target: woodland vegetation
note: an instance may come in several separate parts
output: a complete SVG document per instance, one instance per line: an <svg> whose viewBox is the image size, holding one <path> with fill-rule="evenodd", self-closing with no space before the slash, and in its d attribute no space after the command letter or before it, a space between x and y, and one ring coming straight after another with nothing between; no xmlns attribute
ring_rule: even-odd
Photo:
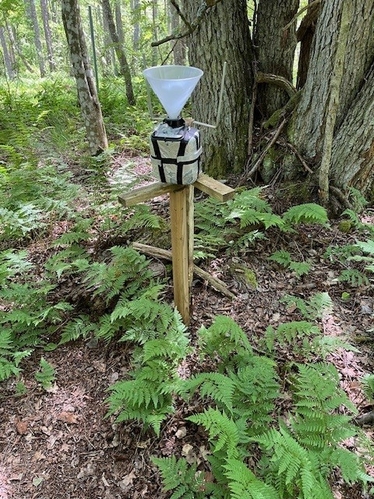
<svg viewBox="0 0 374 499"><path fill-rule="evenodd" d="M373 497L374 467L373 423L374 419L373 329L374 213L372 208L373 154L372 89L374 42L371 38L353 48L366 54L348 84L346 72L353 56L350 36L373 31L374 7L367 1L315 1L296 18L299 2L286 0L275 18L269 1L192 1L184 10L178 1L97 2L10 0L0 4L0 40L4 65L0 69L0 448L0 498L46 497L214 499L358 499ZM140 252L138 242L169 250L170 230L166 198L124 209L118 201L119 194L151 181L148 139L153 127L141 68L151 65L188 62L204 69L207 85L201 85L186 112L204 122L213 122L221 64L229 59L222 126L206 135L206 170L223 178L238 191L232 200L224 204L195 193L195 264L223 283L219 291L197 276L192 283L193 318L187 330L172 302L170 265L164 257L150 258ZM321 54L307 37L327 33L324 19L329 15L338 28L331 40L328 86L313 96L312 82ZM363 126L354 154L366 160L342 184L338 148L358 119ZM327 118L323 130L308 130L304 144L293 140L300 132L299 119L310 126L316 116L306 117L319 98L321 114ZM266 67L265 34L272 35L285 67ZM298 36L302 57L296 73L293 55ZM226 35L237 22L239 41ZM286 25L289 31L283 46L277 38ZM365 15L349 24L360 4ZM153 110L162 117L161 105L152 97ZM198 51L207 36L212 50ZM243 72L244 57L252 69ZM211 33L221 33L219 44Z"/></svg>

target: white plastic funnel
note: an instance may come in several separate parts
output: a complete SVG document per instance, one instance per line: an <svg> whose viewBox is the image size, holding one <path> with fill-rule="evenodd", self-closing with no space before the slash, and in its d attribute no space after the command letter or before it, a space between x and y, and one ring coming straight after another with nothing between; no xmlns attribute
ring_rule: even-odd
<svg viewBox="0 0 374 499"><path fill-rule="evenodd" d="M143 71L144 76L160 101L170 119L177 119L180 115L182 109L192 93L203 73L200 69L193 67L177 65L166 65L164 66L158 66L149 68Z"/></svg>

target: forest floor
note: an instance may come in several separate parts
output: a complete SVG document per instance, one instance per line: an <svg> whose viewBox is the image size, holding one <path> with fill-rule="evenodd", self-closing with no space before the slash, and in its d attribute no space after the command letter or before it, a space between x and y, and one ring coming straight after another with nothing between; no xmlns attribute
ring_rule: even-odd
<svg viewBox="0 0 374 499"><path fill-rule="evenodd" d="M114 343L104 344L86 339L62 346L51 352L37 351L25 362L22 380L27 388L25 395L15 395L15 379L3 383L0 410L0 499L98 499L137 498L158 499L170 497L170 493L164 493L157 470L150 460L151 456L186 456L197 461L203 468L208 446L207 437L184 419L189 413L188 406L180 407L164 424L159 438L136 422L116 424L113 417L106 418L108 386L124 376L129 369L130 351L126 344ZM196 332L202 325L209 326L216 314L230 315L247 333L253 344L263 335L268 325L275 326L289 320L300 320L297 311L279 303L280 298L287 293L305 298L316 292L328 292L334 303L334 308L321 324L326 335L338 336L357 347L358 351L339 349L328 357L340 372L341 385L362 414L374 410L363 397L359 380L365 373L374 373L374 332L367 335L374 323L374 289L369 286L357 287L345 302L342 298L346 285L337 281L337 270L321 256L330 244L345 244L355 234L345 234L338 230L338 221L332 223L330 228L308 227L288 237L284 243L291 246L312 261L312 269L305 278L296 279L292 272L278 269L265 257L279 248L279 239L263 239L241 257L255 274L257 282L256 289L243 288L228 271L229 263L225 255L219 255L204 268L219 277L236 296L234 300L227 298L196 277L193 283L192 296L192 318L189 330L192 340L196 337ZM44 391L33 378L42 355L56 370L56 382L50 390ZM357 486L344 486L337 475L333 487L335 499L362 499L369 497ZM374 434L373 426L367 425L365 430L370 437ZM167 300L172 303L171 277ZM356 451L353 440L346 445ZM191 370L196 360L191 358ZM374 476L374 468L367 471ZM287 359L287 350L282 353ZM153 207L157 211L157 200Z"/></svg>

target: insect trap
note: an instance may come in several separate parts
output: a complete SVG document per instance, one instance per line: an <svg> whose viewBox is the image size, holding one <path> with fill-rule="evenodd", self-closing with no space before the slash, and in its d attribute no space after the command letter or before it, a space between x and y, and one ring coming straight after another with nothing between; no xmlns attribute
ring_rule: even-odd
<svg viewBox="0 0 374 499"><path fill-rule="evenodd" d="M200 160L202 151L200 134L199 130L187 125L181 116L181 112L203 74L203 70L193 67L174 65L167 65L148 68L142 72L144 76L161 103L167 114L163 122L158 124L150 138L151 160L154 175L163 183L188 185L195 182L200 172Z"/></svg>

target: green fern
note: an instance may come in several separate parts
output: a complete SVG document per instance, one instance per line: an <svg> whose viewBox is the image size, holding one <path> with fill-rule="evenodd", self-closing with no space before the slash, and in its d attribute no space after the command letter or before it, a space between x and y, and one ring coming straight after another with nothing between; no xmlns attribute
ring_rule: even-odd
<svg viewBox="0 0 374 499"><path fill-rule="evenodd" d="M53 367L42 357L40 360L40 369L35 374L35 378L37 382L41 384L44 389L47 390L51 387L55 379L55 371Z"/></svg>
<svg viewBox="0 0 374 499"><path fill-rule="evenodd" d="M320 318L327 313L331 311L333 307L333 303L331 298L327 292L313 294L308 300L304 300L298 297L290 295L285 295L280 301L281 303L285 303L287 307L292 305L296 307L300 312L303 317L310 320L314 320Z"/></svg>
<svg viewBox="0 0 374 499"><path fill-rule="evenodd" d="M160 470L163 481L164 488L165 493L174 489L174 493L170 496L170 499L203 499L206 497L204 491L204 481L202 472L198 471L196 464L188 464L185 458L177 459L173 456L169 458L161 458L153 457L152 461Z"/></svg>
<svg viewBox="0 0 374 499"><path fill-rule="evenodd" d="M303 204L292 207L283 214L283 220L289 225L302 224L300 223L326 225L328 222L328 218L326 210L321 206L317 204L311 203L306 203L308 204Z"/></svg>
<svg viewBox="0 0 374 499"><path fill-rule="evenodd" d="M252 348L245 333L232 318L224 316L217 316L212 325L208 328L202 327L199 332L199 344L201 351L203 357L208 356L212 357L216 356L221 359L223 365L227 367L234 358L237 363L242 357L245 361L252 352Z"/></svg>
<svg viewBox="0 0 374 499"><path fill-rule="evenodd" d="M292 428L301 443L310 449L318 451L331 446L336 446L348 438L356 434L356 428L350 424L351 416L337 414L336 412L339 408L344 406L354 414L357 410L345 393L339 386L339 373L332 364L319 363L314 365L298 365L298 374L293 377L294 411L291 423Z"/></svg>
<svg viewBox="0 0 374 499"><path fill-rule="evenodd" d="M225 413L213 408L208 408L202 413L191 416L185 419L196 424L203 426L208 433L209 440L213 443L212 452L217 453L222 450L223 450L228 458L237 458L239 454L238 445L240 442L240 434L239 429L235 421L227 416Z"/></svg>
<svg viewBox="0 0 374 499"><path fill-rule="evenodd" d="M111 394L108 398L109 408L108 414L116 414L118 421L125 421L133 419L140 420L146 425L151 426L158 436L161 430L161 425L165 418L174 411L174 397L180 390L179 386L182 382L178 374L178 367L180 363L189 354L189 339L179 314L174 313L174 327L163 331L163 335L145 342L142 349L135 355L135 362L138 366L131 374L133 379L118 382L110 387Z"/></svg>
<svg viewBox="0 0 374 499"><path fill-rule="evenodd" d="M367 242L360 241L356 243L357 247L364 253L368 254L363 256L357 255L350 258L350 260L361 262L365 262L365 270L367 270L374 273L374 240L369 240L365 241Z"/></svg>
<svg viewBox="0 0 374 499"><path fill-rule="evenodd" d="M359 287L364 285L368 285L370 281L366 275L357 269L350 268L352 269L346 269L341 272L338 278L339 282L349 283L348 284L353 287Z"/></svg>
<svg viewBox="0 0 374 499"><path fill-rule="evenodd" d="M275 487L269 485L257 478L253 472L241 461L234 459L227 459L225 466L224 464L225 474L228 480L228 486L231 492L230 499L281 499Z"/></svg>
<svg viewBox="0 0 374 499"><path fill-rule="evenodd" d="M126 292L129 296L133 295L148 281L152 278L152 273L148 268L148 262L145 257L133 249L115 246L110 249L112 256L110 264L95 262L87 272L87 277L83 280L88 289L92 290L94 296L101 295L105 297L107 304L113 298L117 296L127 288Z"/></svg>
<svg viewBox="0 0 374 499"><path fill-rule="evenodd" d="M295 273L297 277L301 277L303 275L308 274L311 268L311 264L307 262L301 262L293 261L289 252L284 250L279 250L272 254L268 259L276 262L282 266L287 269L288 268Z"/></svg>

